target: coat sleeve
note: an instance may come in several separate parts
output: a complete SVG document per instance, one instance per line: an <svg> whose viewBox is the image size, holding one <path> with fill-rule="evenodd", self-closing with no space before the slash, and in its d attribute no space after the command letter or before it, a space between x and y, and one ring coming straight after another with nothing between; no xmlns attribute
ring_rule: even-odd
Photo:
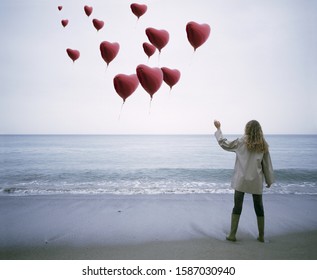
<svg viewBox="0 0 317 280"><path fill-rule="evenodd" d="M267 185L269 185L269 186L275 182L274 173L272 164L270 154L269 152L265 152L263 157L262 164L262 168L265 179Z"/></svg>
<svg viewBox="0 0 317 280"><path fill-rule="evenodd" d="M239 142L239 139L237 139L233 141L229 141L225 138L224 138L221 130L219 129L215 132L215 136L219 144L224 150L234 152L237 150Z"/></svg>

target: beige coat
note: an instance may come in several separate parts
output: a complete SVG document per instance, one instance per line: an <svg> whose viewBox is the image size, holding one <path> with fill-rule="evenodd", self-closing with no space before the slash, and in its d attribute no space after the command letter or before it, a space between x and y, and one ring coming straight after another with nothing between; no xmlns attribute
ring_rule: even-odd
<svg viewBox="0 0 317 280"><path fill-rule="evenodd" d="M225 138L224 138L220 129L218 129L215 133L216 138L219 144L224 150L234 152L236 153L236 158L233 177L232 176L231 187L236 190L247 193L256 194L262 194L263 190L264 179L267 185L271 185L274 181L274 176L273 169L269 152L265 153L260 153L252 152L248 151L244 140L245 136L244 136L233 141L229 141Z"/></svg>

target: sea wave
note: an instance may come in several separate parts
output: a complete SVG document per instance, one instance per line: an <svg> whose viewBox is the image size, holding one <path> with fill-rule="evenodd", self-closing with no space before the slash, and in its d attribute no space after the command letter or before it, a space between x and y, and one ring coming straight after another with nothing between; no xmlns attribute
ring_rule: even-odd
<svg viewBox="0 0 317 280"><path fill-rule="evenodd" d="M99 170L91 170L59 172L54 173L50 172L43 173L29 172L25 174L7 174L0 177L0 195L20 196L27 195L47 195L70 194L114 194L123 195L146 194L181 194L200 193L221 194L232 193L233 191L230 186L231 177L233 173L233 169L191 169L161 168L163 169ZM269 189L264 190L269 194L294 194L298 195L302 194L317 195L317 170L291 169L281 169L275 171L276 183Z"/></svg>

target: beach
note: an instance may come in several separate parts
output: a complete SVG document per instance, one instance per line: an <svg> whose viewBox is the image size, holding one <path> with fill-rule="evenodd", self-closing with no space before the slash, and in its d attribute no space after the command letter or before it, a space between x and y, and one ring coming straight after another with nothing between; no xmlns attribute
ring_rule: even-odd
<svg viewBox="0 0 317 280"><path fill-rule="evenodd" d="M246 195L237 235L238 242L231 242L224 240L230 226L230 218L233 202L233 194L187 194L183 195L171 194L149 195L72 195L0 196L0 259L63 260L89 259L94 260L174 260L178 259L189 260L317 260L317 196L311 195L270 194L264 196L264 203L266 220L265 235L266 243L257 242L257 226L251 195Z"/></svg>

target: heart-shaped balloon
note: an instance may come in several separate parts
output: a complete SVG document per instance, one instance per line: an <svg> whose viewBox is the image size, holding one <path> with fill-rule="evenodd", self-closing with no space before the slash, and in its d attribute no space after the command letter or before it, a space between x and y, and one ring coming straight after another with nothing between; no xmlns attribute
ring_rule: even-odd
<svg viewBox="0 0 317 280"><path fill-rule="evenodd" d="M206 42L210 34L210 26L207 24L199 24L195 22L191 21L192 22L187 23L186 27L186 31L188 40L195 50L199 47Z"/></svg>
<svg viewBox="0 0 317 280"><path fill-rule="evenodd" d="M144 4L140 4L134 3L130 5L130 7L134 15L138 17L136 18L140 18L147 10L147 6Z"/></svg>
<svg viewBox="0 0 317 280"><path fill-rule="evenodd" d="M88 6L86 5L85 7L84 5L84 9L85 13L88 17L92 14L93 8L94 7Z"/></svg>
<svg viewBox="0 0 317 280"><path fill-rule="evenodd" d="M150 42L161 52L161 49L165 47L167 44L169 40L169 33L165 30L160 30L153 28L147 28L145 32Z"/></svg>
<svg viewBox="0 0 317 280"><path fill-rule="evenodd" d="M175 69L171 69L166 67L162 67L161 69L163 73L163 79L166 84L170 86L170 89L179 81L181 74L179 70Z"/></svg>
<svg viewBox="0 0 317 280"><path fill-rule="evenodd" d="M67 19L63 19L62 21L61 19L61 25L62 23L63 27L66 27L68 25L69 21Z"/></svg>
<svg viewBox="0 0 317 280"><path fill-rule="evenodd" d="M128 75L122 74L118 74L113 78L114 87L117 93L123 100L124 103L127 97L128 98L137 88L139 84L139 82L138 78L136 74Z"/></svg>
<svg viewBox="0 0 317 280"><path fill-rule="evenodd" d="M146 54L148 57L149 58L154 54L156 50L155 46L154 46L151 44L146 42L144 43L143 44L143 49Z"/></svg>
<svg viewBox="0 0 317 280"><path fill-rule="evenodd" d="M58 6L58 10L61 11L63 7L62 6Z"/></svg>
<svg viewBox="0 0 317 280"><path fill-rule="evenodd" d="M96 29L98 31L103 28L104 24L105 23L101 20L95 19L93 19L93 22L92 20L94 26Z"/></svg>
<svg viewBox="0 0 317 280"><path fill-rule="evenodd" d="M163 73L161 69L159 68L152 68L147 66L143 64L137 65L136 72L139 80L143 88L150 94L152 100L152 98L154 93L156 93L161 86L161 85L163 81Z"/></svg>
<svg viewBox="0 0 317 280"><path fill-rule="evenodd" d="M112 43L107 41L103 41L100 45L100 49L101 55L105 62L106 62L108 66L109 64L117 55L119 51L120 46L119 43L116 42Z"/></svg>
<svg viewBox="0 0 317 280"><path fill-rule="evenodd" d="M79 58L80 54L80 52L78 50L67 48L66 51L68 55L73 61L74 62Z"/></svg>

